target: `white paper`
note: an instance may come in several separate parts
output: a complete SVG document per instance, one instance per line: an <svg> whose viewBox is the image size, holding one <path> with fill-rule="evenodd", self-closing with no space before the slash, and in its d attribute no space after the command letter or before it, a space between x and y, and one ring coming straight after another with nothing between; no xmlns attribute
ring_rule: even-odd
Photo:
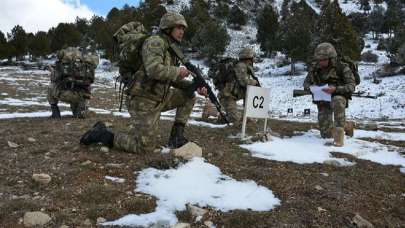
<svg viewBox="0 0 405 228"><path fill-rule="evenodd" d="M313 95L313 100L316 101L324 101L331 102L331 94L329 94L323 91L322 89L327 88L329 87L327 83L326 85L320 86L310 86L310 90Z"/></svg>

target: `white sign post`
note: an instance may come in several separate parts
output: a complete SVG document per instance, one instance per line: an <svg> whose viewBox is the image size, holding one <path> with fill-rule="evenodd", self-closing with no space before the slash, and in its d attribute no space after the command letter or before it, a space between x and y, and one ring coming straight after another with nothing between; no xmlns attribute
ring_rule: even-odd
<svg viewBox="0 0 405 228"><path fill-rule="evenodd" d="M269 116L270 93L270 89L266 88L259 87L253 86L247 86L247 90L244 104L245 103L243 119L242 130L241 138L243 139L245 136L245 131L246 127L247 117L254 118L265 118L264 131L266 131L267 125L267 119Z"/></svg>

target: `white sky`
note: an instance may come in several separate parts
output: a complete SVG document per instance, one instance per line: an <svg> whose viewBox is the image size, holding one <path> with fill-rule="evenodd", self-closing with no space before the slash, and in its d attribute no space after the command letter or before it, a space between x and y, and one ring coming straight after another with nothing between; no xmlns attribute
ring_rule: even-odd
<svg viewBox="0 0 405 228"><path fill-rule="evenodd" d="M67 1L59 0L2 0L0 10L0 30L5 34L9 33L14 26L18 24L22 26L25 30L27 32L48 31L49 28L57 26L58 23L63 22L74 22L77 16L82 18L84 17L90 19L95 13L90 10L87 6L81 4L79 0L65 0Z"/></svg>

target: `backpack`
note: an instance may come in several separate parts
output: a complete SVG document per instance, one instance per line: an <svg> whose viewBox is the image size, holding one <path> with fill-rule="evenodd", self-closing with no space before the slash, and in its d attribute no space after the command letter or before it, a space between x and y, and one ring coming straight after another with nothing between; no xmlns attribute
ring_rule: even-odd
<svg viewBox="0 0 405 228"><path fill-rule="evenodd" d="M339 63L344 63L348 65L348 66L351 70L354 76L356 85L359 85L361 81L360 76L358 70L358 64L351 59L351 58L347 56L342 56L344 57L340 57L338 63L338 72L339 76L341 76L343 75L343 71L344 67L343 66L339 66Z"/></svg>
<svg viewBox="0 0 405 228"><path fill-rule="evenodd" d="M226 83L233 80L235 77L234 66L237 64L238 60L233 58L228 57L219 61L218 63L213 64L208 73L208 76L213 79L213 83L218 90L220 90L224 88Z"/></svg>
<svg viewBox="0 0 405 228"><path fill-rule="evenodd" d="M60 75L60 80L67 80L73 82L79 86L82 85L88 85L94 82L95 73L95 69L99 62L98 56L88 54L84 55L78 48L71 47L58 51L58 56L57 69Z"/></svg>
<svg viewBox="0 0 405 228"><path fill-rule="evenodd" d="M142 46L144 42L149 36L146 31L143 25L139 22L130 22L126 24L119 28L113 36L115 43L118 47L118 63L120 76L116 79L125 85L123 87L128 87L134 80L134 74L138 71L142 64L142 59L141 52Z"/></svg>

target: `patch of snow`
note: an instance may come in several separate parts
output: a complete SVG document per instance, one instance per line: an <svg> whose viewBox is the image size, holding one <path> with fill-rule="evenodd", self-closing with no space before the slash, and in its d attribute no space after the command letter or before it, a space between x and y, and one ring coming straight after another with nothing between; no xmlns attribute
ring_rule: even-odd
<svg viewBox="0 0 405 228"><path fill-rule="evenodd" d="M368 160L385 165L399 165L405 167L405 158L393 150L401 150L396 147L383 145L378 143L365 141L353 138L346 137L344 147L327 146L324 144L332 140L321 139L318 130L312 130L299 136L295 136L291 138L286 138L282 139L277 137L273 137L273 141L262 143L258 143L247 145L241 145L241 147L249 150L253 156L271 160L284 161L289 161L301 164L312 163L322 163L327 160L335 160L343 164L349 165L350 163L343 159L331 157L330 151L350 154L360 159Z"/></svg>
<svg viewBox="0 0 405 228"><path fill-rule="evenodd" d="M354 133L354 137L357 138L369 138L380 139L396 141L405 141L405 133L386 132L382 131L368 131L357 129L355 129Z"/></svg>
<svg viewBox="0 0 405 228"><path fill-rule="evenodd" d="M21 113L0 113L0 119L4 119L19 118L24 118L43 117L47 117L51 116L51 112L47 111L39 111L39 112ZM64 111L60 113L62 116L71 115L71 112L69 111Z"/></svg>
<svg viewBox="0 0 405 228"><path fill-rule="evenodd" d="M141 192L155 196L158 199L156 211L148 214L136 215L132 214L112 222L103 223L104 225L137 226L149 226L159 221L168 221L172 226L178 222L174 212L185 210L187 203L198 205L200 207L208 206L226 212L234 209L261 211L271 211L275 206L280 205L280 200L275 197L271 190L262 186L258 186L254 181L237 181L228 176L222 174L219 168L211 164L207 163L201 158L195 158L187 163L182 165L176 169L162 170L151 168L146 169L140 172L136 181L136 191Z"/></svg>

